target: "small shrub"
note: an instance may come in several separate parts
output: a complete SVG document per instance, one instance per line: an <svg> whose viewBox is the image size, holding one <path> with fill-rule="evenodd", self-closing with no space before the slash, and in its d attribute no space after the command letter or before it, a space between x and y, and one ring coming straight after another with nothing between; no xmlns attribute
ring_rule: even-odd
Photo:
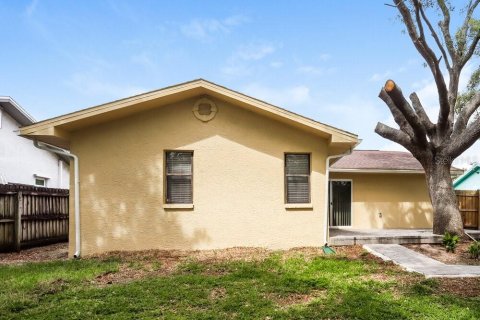
<svg viewBox="0 0 480 320"><path fill-rule="evenodd" d="M480 242L474 242L469 246L468 251L469 253L471 258L474 259L478 259L480 256Z"/></svg>
<svg viewBox="0 0 480 320"><path fill-rule="evenodd" d="M455 252L455 250L457 246L460 239L459 236L450 234L451 233L446 232L443 238L443 240L442 242L448 252Z"/></svg>

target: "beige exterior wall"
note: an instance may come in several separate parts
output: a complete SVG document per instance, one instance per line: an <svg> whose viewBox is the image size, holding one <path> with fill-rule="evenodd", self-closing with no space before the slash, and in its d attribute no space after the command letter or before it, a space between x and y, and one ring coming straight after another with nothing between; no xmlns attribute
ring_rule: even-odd
<svg viewBox="0 0 480 320"><path fill-rule="evenodd" d="M328 152L327 141L311 134L213 98L218 108L218 113L211 122L204 123L194 117L192 109L197 98L181 102L73 132L71 138L71 151L79 157L80 170L81 242L82 255L118 250L173 249L209 249L239 246L257 246L275 248L322 245L325 189L325 158ZM193 166L194 210L164 209L164 150L190 150L194 151ZM284 202L284 152L311 152L311 196L313 209L286 209ZM74 249L73 209L71 211L70 255Z"/></svg>
<svg viewBox="0 0 480 320"><path fill-rule="evenodd" d="M432 209L427 189L425 178L423 174L386 174L364 173L331 173L330 174L330 179L352 179L352 228L370 229L417 228L431 228L433 222Z"/></svg>

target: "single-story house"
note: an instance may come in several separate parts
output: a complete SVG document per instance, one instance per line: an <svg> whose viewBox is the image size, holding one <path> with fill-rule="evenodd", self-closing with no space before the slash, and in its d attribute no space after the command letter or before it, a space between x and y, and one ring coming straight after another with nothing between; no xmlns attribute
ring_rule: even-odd
<svg viewBox="0 0 480 320"><path fill-rule="evenodd" d="M68 150L73 158L71 186L70 254L85 255L117 250L170 249L209 249L242 246L285 248L304 246L320 246L328 242L328 224L368 228L416 228L431 227L431 209L422 170L412 157L403 153L356 152L336 162L329 173L330 164L352 151L359 142L357 135L299 115L205 80L199 79L56 117L22 128L21 135L37 141L37 145L52 149L48 145ZM368 166L374 154L381 156L382 167ZM348 204L349 191L351 209L339 208L335 203ZM333 202L328 201L330 184ZM327 213L330 207L335 208L330 217Z"/></svg>
<svg viewBox="0 0 480 320"><path fill-rule="evenodd" d="M480 190L480 164L474 164L470 169L465 172L465 173L454 180L453 185L455 190Z"/></svg>

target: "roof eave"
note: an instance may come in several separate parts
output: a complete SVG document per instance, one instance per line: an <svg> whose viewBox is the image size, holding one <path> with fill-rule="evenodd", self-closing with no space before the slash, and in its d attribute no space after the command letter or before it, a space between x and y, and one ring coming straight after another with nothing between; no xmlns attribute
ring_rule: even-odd
<svg viewBox="0 0 480 320"><path fill-rule="evenodd" d="M69 145L69 131L64 129L66 125L91 117L100 116L105 113L127 108L137 104L181 94L190 90L197 95L202 92L225 99L234 101L244 107L253 109L268 116L282 120L299 126L322 135L329 140L330 145L342 148L344 146L348 148L358 143L358 136L354 134L316 121L238 92L202 79L199 79L188 82L127 98L108 103L61 116L49 119L21 128L20 133L22 136L41 141L47 142L65 148Z"/></svg>
<svg viewBox="0 0 480 320"><path fill-rule="evenodd" d="M341 173L398 173L419 174L425 174L424 170L398 169L354 169L336 168L332 168L331 167L330 172Z"/></svg>
<svg viewBox="0 0 480 320"><path fill-rule="evenodd" d="M0 106L4 110L15 120L22 126L30 125L36 122L36 120L24 109L12 98L8 96L0 96Z"/></svg>
<svg viewBox="0 0 480 320"><path fill-rule="evenodd" d="M461 184L461 183L467 179L475 172L479 169L480 169L480 165L474 165L472 168L465 172L463 174L453 181L453 186L456 187Z"/></svg>

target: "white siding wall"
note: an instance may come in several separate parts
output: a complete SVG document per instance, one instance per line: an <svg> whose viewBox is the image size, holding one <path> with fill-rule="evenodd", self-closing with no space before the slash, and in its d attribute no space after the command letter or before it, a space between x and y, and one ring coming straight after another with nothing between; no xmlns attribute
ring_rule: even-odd
<svg viewBox="0 0 480 320"><path fill-rule="evenodd" d="M8 114L3 110L0 114L1 119L0 136L0 183L6 182L10 183L35 184L35 175L48 178L46 186L54 188L69 188L69 167L63 162L61 163L56 155L46 151L38 149L34 146L32 141L18 136L18 132L19 124Z"/></svg>

